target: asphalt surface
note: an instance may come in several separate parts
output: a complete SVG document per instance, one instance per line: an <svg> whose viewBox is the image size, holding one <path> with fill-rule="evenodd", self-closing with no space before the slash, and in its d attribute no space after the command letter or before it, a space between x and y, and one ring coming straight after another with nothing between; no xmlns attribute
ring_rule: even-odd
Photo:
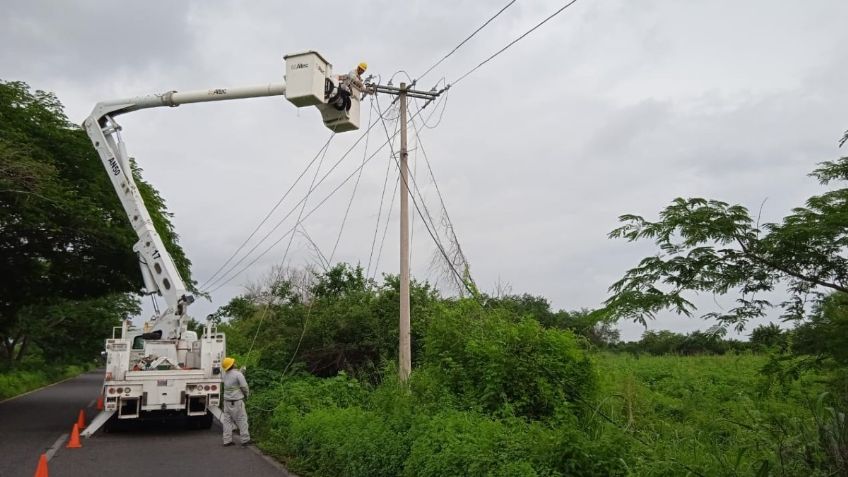
<svg viewBox="0 0 848 477"><path fill-rule="evenodd" d="M289 475L282 467L252 447L221 446L221 428L216 421L211 430L186 431L180 423L150 423L123 431L106 433L101 430L89 439L82 438L82 449L66 449L67 438L80 410L85 407L87 421L91 420L97 412L93 407L102 382L102 371L95 371L78 377L5 402L0 405L0 477L33 476L40 454L46 452L50 457L48 466L50 477L76 476L119 475L123 477L161 475L196 475L206 473L218 475L248 475L257 477Z"/></svg>

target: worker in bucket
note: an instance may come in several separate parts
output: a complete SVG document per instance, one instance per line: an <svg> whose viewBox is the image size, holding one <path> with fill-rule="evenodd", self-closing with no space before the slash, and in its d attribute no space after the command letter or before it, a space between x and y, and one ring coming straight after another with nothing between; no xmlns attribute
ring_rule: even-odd
<svg viewBox="0 0 848 477"><path fill-rule="evenodd" d="M232 434L234 427L238 428L241 438L241 445L246 447L250 442L250 438L248 426L248 419L244 402L249 394L247 382L242 372L234 368L235 358L227 357L221 362L224 372L222 377L224 392L224 404L221 418L223 430L223 446L233 446Z"/></svg>
<svg viewBox="0 0 848 477"><path fill-rule="evenodd" d="M362 74L364 74L368 66L366 62L360 62L347 76L347 80L346 84L349 92L353 91L353 87L355 87L362 91L366 90L365 89L362 77Z"/></svg>
<svg viewBox="0 0 848 477"><path fill-rule="evenodd" d="M336 95L329 99L329 103L334 105L337 110L342 111L349 111L351 106L351 96L356 88L359 91L363 91L363 97L367 92L362 77L368 66L366 62L361 62L352 70L347 75L342 77Z"/></svg>

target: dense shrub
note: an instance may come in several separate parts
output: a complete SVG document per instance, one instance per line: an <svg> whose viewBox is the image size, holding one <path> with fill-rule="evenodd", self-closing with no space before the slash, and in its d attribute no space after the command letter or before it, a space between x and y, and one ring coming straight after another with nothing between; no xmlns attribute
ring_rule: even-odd
<svg viewBox="0 0 848 477"><path fill-rule="evenodd" d="M343 374L333 378L322 379L311 377L290 378L254 392L247 402L248 412L251 417L252 433L258 436L285 436L293 422L315 409L361 405L367 397L367 391L359 382ZM276 455L286 455L285 442L274 438L271 443Z"/></svg>
<svg viewBox="0 0 848 477"><path fill-rule="evenodd" d="M461 301L446 309L430 322L426 331L424 357L425 365L435 367L441 375L446 386L469 408L477 408L484 412L538 418L552 415L556 408L563 403L581 403L592 398L595 387L595 378L588 358L570 331L543 328L537 321L524 318L513 320L501 313L485 313L472 302Z"/></svg>
<svg viewBox="0 0 848 477"><path fill-rule="evenodd" d="M438 477L450 475L526 476L549 475L550 469L538 473L529 459L536 443L528 431L528 424L518 419L510 419L504 422L471 412L446 411L432 417L419 438L413 444L403 475L410 477Z"/></svg>
<svg viewBox="0 0 848 477"><path fill-rule="evenodd" d="M259 425L256 435L263 449L285 462L293 471L314 476L379 476L484 475L501 476L622 475L624 443L590 435L583 431L576 417L565 408L547 423L512 417L497 417L473 411L436 407L435 402L446 402L441 381L428 379L425 372L423 380L415 373L408 387L391 378L375 389L366 391L347 376L329 379L302 378L287 380L284 385L258 392L250 403L251 420Z"/></svg>
<svg viewBox="0 0 848 477"><path fill-rule="evenodd" d="M409 448L406 432L390 427L380 414L356 407L316 409L295 422L289 429L289 449L296 458L290 462L294 471L307 470L318 475L335 476L347 475L352 476L394 477L401 473Z"/></svg>

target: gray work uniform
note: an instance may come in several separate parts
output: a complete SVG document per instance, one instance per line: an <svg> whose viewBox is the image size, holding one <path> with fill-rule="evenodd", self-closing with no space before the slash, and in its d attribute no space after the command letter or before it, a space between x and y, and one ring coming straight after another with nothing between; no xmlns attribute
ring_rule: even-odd
<svg viewBox="0 0 848 477"><path fill-rule="evenodd" d="M355 68L349 72L347 76L347 80L345 83L347 87L348 92L352 92L354 86L355 87L360 90L364 90L364 85L361 77L358 72L358 68Z"/></svg>
<svg viewBox="0 0 848 477"><path fill-rule="evenodd" d="M243 374L239 371L235 369L230 369L229 371L225 371L222 378L224 390L224 405L222 411L223 443L226 444L232 442L232 432L234 427L238 428L241 438L241 442L246 444L250 439L248 424L248 420L245 408L244 401L249 392L247 383Z"/></svg>

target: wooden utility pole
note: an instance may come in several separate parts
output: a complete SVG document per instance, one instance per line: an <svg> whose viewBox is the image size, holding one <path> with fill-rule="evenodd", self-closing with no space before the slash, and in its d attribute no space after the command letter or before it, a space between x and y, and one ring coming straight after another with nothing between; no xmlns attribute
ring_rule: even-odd
<svg viewBox="0 0 848 477"><path fill-rule="evenodd" d="M410 312L410 282L409 261L410 257L409 230L409 186L407 132L408 110L406 101L409 97L431 101L435 99L444 91L419 91L411 89L405 83L401 83L399 87L368 84L367 88L375 94L384 93L398 96L400 117L400 155L399 160L400 186L400 305L399 332L399 377L401 382L405 382L411 374L411 335ZM414 81L410 86L414 86Z"/></svg>
<svg viewBox="0 0 848 477"><path fill-rule="evenodd" d="M401 83L399 97L400 121L400 183L401 187L400 198L400 310L399 333L399 377L402 382L406 381L411 373L410 299L409 294L410 281L409 272L409 211L408 199L409 195L408 180L407 124L407 91L405 83Z"/></svg>

